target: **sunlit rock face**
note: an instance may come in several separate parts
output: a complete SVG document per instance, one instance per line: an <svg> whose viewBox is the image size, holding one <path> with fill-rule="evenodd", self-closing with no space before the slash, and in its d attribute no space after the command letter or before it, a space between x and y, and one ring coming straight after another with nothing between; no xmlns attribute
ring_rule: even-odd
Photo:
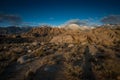
<svg viewBox="0 0 120 80"><path fill-rule="evenodd" d="M72 26L70 25L69 29L67 29L65 33L58 35L53 37L50 42L57 43L82 43L80 44L84 43L97 44L107 45L111 45L115 43L113 42L119 41L120 35L119 30L115 28L115 29L104 28L100 27L102 28L88 29L87 27L87 31L85 26L84 29L86 30L82 30L77 26L74 27L76 28L73 28L74 24ZM70 29L72 28L75 30Z"/></svg>

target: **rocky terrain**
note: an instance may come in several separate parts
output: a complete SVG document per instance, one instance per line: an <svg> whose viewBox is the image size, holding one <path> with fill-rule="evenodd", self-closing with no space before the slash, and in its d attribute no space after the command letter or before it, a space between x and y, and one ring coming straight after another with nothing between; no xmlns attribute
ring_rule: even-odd
<svg viewBox="0 0 120 80"><path fill-rule="evenodd" d="M37 27L30 30L26 32L18 34L2 34L0 36L0 80L120 80L120 27L108 28L110 27L98 27L91 29L76 29L72 30L70 25L70 28L55 28L49 27L45 26L47 27ZM1 30L0 31L2 33Z"/></svg>

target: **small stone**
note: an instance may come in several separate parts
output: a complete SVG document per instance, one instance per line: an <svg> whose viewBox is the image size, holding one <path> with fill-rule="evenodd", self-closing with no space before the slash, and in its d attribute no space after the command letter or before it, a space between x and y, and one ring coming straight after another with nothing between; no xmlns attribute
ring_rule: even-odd
<svg viewBox="0 0 120 80"><path fill-rule="evenodd" d="M33 46L37 46L38 44L38 42L33 42L32 44Z"/></svg>
<svg viewBox="0 0 120 80"><path fill-rule="evenodd" d="M4 46L4 50L5 49L8 47Z"/></svg>
<svg viewBox="0 0 120 80"><path fill-rule="evenodd" d="M74 44L69 44L68 47L70 48L74 46Z"/></svg>
<svg viewBox="0 0 120 80"><path fill-rule="evenodd" d="M42 42L39 44L43 45L46 43Z"/></svg>
<svg viewBox="0 0 120 80"><path fill-rule="evenodd" d="M28 50L28 53L31 53L32 51L33 50Z"/></svg>
<svg viewBox="0 0 120 80"><path fill-rule="evenodd" d="M29 49L30 47L31 46L27 46L25 47Z"/></svg>
<svg viewBox="0 0 120 80"><path fill-rule="evenodd" d="M81 45L85 45L89 43L86 42L82 42Z"/></svg>

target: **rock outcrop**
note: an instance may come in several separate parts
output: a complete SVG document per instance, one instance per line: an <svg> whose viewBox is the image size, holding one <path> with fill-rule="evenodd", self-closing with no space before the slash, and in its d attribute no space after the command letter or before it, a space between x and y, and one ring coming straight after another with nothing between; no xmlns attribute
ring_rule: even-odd
<svg viewBox="0 0 120 80"><path fill-rule="evenodd" d="M63 34L58 35L53 37L50 42L59 43L86 43L95 44L110 45L114 44L114 42L116 42L120 41L120 35L119 30L115 29L101 28L97 28L93 29L91 31L91 29L87 31L74 31L70 30L69 32L69 30L67 31Z"/></svg>

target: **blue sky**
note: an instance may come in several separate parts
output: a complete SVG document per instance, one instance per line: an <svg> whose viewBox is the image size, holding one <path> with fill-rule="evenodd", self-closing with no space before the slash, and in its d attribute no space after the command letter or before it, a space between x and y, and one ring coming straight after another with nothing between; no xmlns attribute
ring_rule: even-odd
<svg viewBox="0 0 120 80"><path fill-rule="evenodd" d="M120 0L0 0L0 13L6 14L19 15L22 19L25 24L34 25L42 24L45 23L49 24L56 25L64 24L67 20L74 19L86 20L89 19L93 21L93 23L99 23L99 20L103 17L110 15L119 15L120 13Z"/></svg>

